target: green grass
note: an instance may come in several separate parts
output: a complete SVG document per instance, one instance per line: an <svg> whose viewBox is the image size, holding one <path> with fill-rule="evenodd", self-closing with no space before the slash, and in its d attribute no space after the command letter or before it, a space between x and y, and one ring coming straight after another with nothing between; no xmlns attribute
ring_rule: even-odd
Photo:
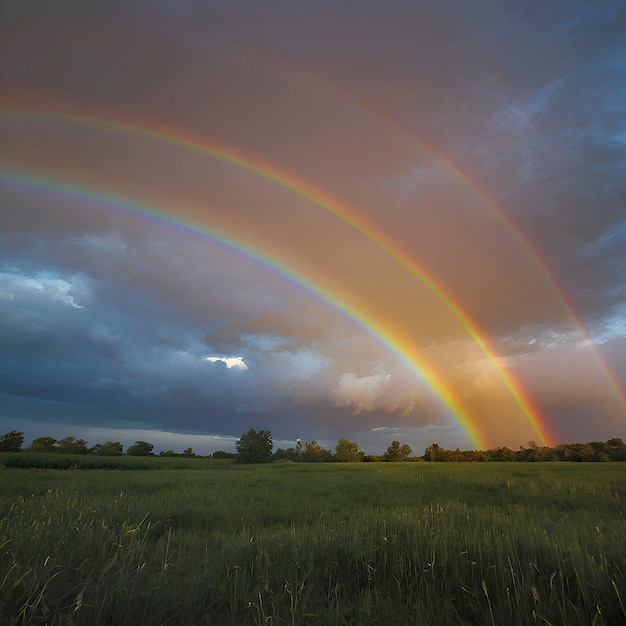
<svg viewBox="0 0 626 626"><path fill-rule="evenodd" d="M101 470L0 469L0 624L461 624L622 624L626 620L625 539L626 466L619 464L390 464L278 464L255 466L182 459L198 470L161 468L151 472L116 472Z"/></svg>

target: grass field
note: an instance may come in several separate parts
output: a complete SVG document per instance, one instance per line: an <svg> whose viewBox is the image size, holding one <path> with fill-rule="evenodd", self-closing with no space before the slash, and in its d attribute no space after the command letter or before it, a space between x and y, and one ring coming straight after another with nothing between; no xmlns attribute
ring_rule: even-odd
<svg viewBox="0 0 626 626"><path fill-rule="evenodd" d="M181 624L554 624L626 624L626 527L626 464L594 464L542 463L438 464L421 463L321 464L276 463L262 466L245 466L207 460L183 460L185 470L160 460L155 471L0 469L0 624Z"/></svg>

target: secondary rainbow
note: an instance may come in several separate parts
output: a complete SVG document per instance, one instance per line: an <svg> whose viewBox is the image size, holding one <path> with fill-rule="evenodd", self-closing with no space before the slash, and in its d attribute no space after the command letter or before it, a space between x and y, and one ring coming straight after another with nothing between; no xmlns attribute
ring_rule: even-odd
<svg viewBox="0 0 626 626"><path fill-rule="evenodd" d="M233 148L215 140L203 137L202 143L178 129L172 129L163 125L155 126L94 116L90 116L39 108L1 106L0 111L1 115L73 123L130 133L174 145L180 148L196 152L253 173L295 193L328 212L355 229L389 255L401 266L426 286L451 311L494 366L495 370L524 416L531 425L543 444L550 444L551 439L545 421L519 386L498 362L496 354L475 324L443 290L420 264L350 206L337 200L308 182L279 170L277 166L242 150Z"/></svg>
<svg viewBox="0 0 626 626"><path fill-rule="evenodd" d="M400 131L412 141L437 158L440 163L466 183L485 204L493 209L498 217L515 235L524 246L532 259L544 273L560 299L565 309L577 326L580 333L590 347L599 368L616 398L624 415L626 416L626 394L613 373L599 353L585 326L580 319L570 299L562 288L547 262L543 259L522 230L490 194L473 179L448 155L404 124L395 119L372 104L361 99L348 90L293 62L265 47L257 46L248 46L256 59L264 57L270 63L294 75L302 75L309 82L313 82L354 106L364 111L379 121ZM541 418L538 409L534 408L529 398L519 388L506 382L511 379L505 375L503 379L516 399L529 409L531 421L536 420L547 434L547 424L539 422ZM486 349L485 354L496 354L486 338L480 338ZM476 330L477 324L471 324ZM532 123L527 117L527 122Z"/></svg>
<svg viewBox="0 0 626 626"><path fill-rule="evenodd" d="M318 77L319 82L324 83L327 88L354 105L367 112L375 118L399 130L422 148L434 155L449 170L465 182L484 203L493 209L498 217L515 235L527 250L533 261L547 277L562 303L565 309L577 326L580 333L588 344L603 375L614 393L624 415L626 415L626 396L615 376L599 353L594 342L576 312L574 306L547 263L541 256L522 230L492 196L463 170L459 166L452 158L438 148L415 133L412 129L396 120L369 103L365 102L354 95L335 85L327 82ZM517 388L507 385L512 393L529 408L531 403ZM485 340L481 339L485 344L487 354L492 352ZM535 419L540 420L538 411L532 410ZM546 424L542 424L542 428L547 432Z"/></svg>
<svg viewBox="0 0 626 626"><path fill-rule="evenodd" d="M318 298L326 304L343 314L385 345L389 350L403 361L419 378L425 382L433 393L450 412L465 431L474 446L479 449L486 449L486 444L476 425L476 421L469 416L461 404L424 362L408 340L399 331L391 331L353 307L338 295L330 292L311 282L306 277L283 264L276 258L263 251L252 247L217 230L208 228L187 220L174 219L165 208L136 203L130 199L60 181L51 180L24 172L2 168L0 172L0 179L35 190L60 193L159 220L199 234L228 250L239 254L272 271L292 284Z"/></svg>

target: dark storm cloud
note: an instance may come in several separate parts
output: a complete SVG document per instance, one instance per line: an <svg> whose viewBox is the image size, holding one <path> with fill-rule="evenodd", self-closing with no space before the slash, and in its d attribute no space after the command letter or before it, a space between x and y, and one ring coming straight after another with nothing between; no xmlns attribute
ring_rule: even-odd
<svg viewBox="0 0 626 626"><path fill-rule="evenodd" d="M479 16L458 5L480 41L467 42L475 49L482 47L483 75L469 74L465 82L451 88L446 118L460 120L473 137L463 144L449 132L446 141L461 164L476 175L488 189L497 189L497 195L569 292L584 318L590 320L617 301L610 288L622 258L616 245L608 254L593 258L585 252L620 229L626 204L626 189L621 181L626 170L626 143L618 141L624 128L623 104L626 93L625 43L622 34L626 26L626 10L620 2L592 3L490 3L490 10ZM600 295L590 299L590 291Z"/></svg>
<svg viewBox="0 0 626 626"><path fill-rule="evenodd" d="M324 338L323 332L310 329L304 321L284 311L289 306L307 307L306 296L291 293L292 288L241 257L208 245L197 236L146 224L142 237L133 231L132 221L128 232L108 230L107 219L100 233L91 217L89 234L74 233L69 237L15 233L10 246L3 250L2 295L2 344L4 377L1 390L4 394L56 403L61 420L82 406L86 422L97 417L121 424L175 425L179 429L236 433L250 423L282 426L286 433L298 434L311 412L297 403L303 391L296 386L316 374L329 360L304 347L305 340ZM206 361L206 356L242 355L251 371L242 371ZM320 309L320 321L329 312Z"/></svg>

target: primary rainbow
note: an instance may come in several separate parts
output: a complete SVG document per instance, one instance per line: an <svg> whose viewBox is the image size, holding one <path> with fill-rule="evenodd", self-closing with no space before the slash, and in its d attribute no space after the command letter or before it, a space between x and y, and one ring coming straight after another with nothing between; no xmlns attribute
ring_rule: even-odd
<svg viewBox="0 0 626 626"><path fill-rule="evenodd" d="M451 413L464 430L474 446L479 449L486 449L486 443L478 429L476 421L464 409L461 404L424 362L410 340L397 330L392 331L356 309L335 293L331 293L310 281L306 277L281 263L279 259L216 230L187 220L175 219L172 213L161 207L139 204L129 199L68 183L44 178L20 171L2 168L0 172L0 179L28 188L45 192L55 192L159 220L199 234L226 249L239 254L270 270L342 313L384 344L412 370L419 378L425 382L433 393Z"/></svg>
<svg viewBox="0 0 626 626"><path fill-rule="evenodd" d="M231 147L212 139L203 138L202 143L178 129L172 129L163 125L155 126L126 121L117 121L102 117L81 115L53 110L22 106L18 107L2 106L0 111L2 115L73 123L130 133L170 144L190 151L197 152L255 174L271 181L284 188L289 190L328 212L355 229L394 259L401 266L426 286L451 311L494 366L495 370L524 416L536 432L541 443L548 445L552 442L547 425L538 410L524 394L519 386L498 362L497 356L486 338L481 334L476 325L454 300L439 287L425 269L405 251L401 249L382 232L351 207L339 201L310 183L278 169L276 165L239 149L235 150Z"/></svg>

